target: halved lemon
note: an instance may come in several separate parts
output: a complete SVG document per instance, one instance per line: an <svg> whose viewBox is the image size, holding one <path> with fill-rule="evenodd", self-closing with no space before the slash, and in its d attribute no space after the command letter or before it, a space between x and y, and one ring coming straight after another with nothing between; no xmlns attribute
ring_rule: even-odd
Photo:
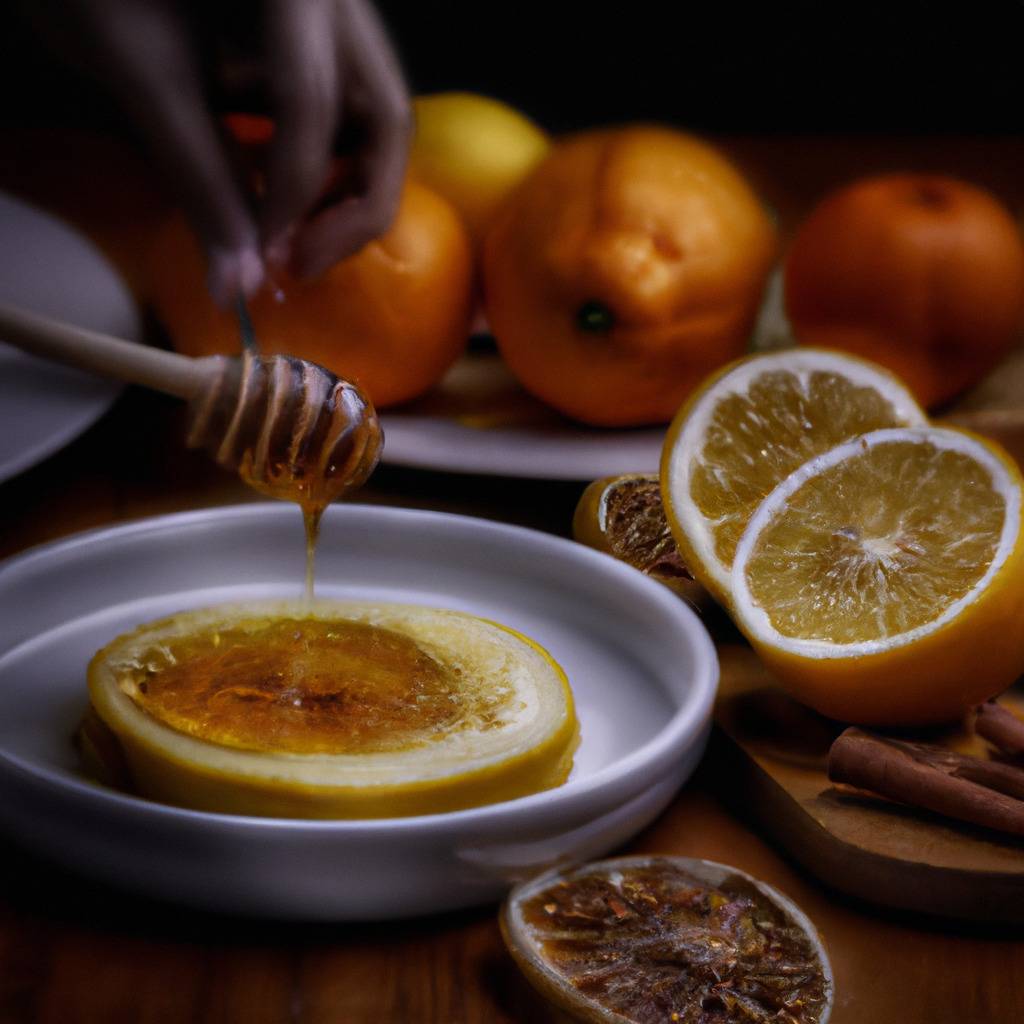
<svg viewBox="0 0 1024 1024"><path fill-rule="evenodd" d="M867 724L908 725L947 721L1010 685L1024 668L1024 544L1021 527L1021 477L1013 461L993 444L958 430L923 427L874 431L808 461L776 487L755 512L737 545L732 572L733 617L769 666L797 698L830 717Z"/></svg>
<svg viewBox="0 0 1024 1024"><path fill-rule="evenodd" d="M866 361L826 350L800 349L751 356L729 366L707 380L680 411L669 428L662 454L661 485L667 516L687 567L722 603L729 604L730 571L739 538L758 505L777 484L808 459L858 435L878 428L924 424L928 421L909 391L892 374Z"/></svg>
<svg viewBox="0 0 1024 1024"><path fill-rule="evenodd" d="M463 613L395 604L273 602L223 606L188 612L149 624L117 639L94 656L87 673L93 712L116 737L132 788L144 796L182 806L231 813L310 818L369 818L434 813L495 802L560 785L569 775L578 733L571 692L564 673L545 650L509 628ZM88 750L98 752L94 721Z"/></svg>

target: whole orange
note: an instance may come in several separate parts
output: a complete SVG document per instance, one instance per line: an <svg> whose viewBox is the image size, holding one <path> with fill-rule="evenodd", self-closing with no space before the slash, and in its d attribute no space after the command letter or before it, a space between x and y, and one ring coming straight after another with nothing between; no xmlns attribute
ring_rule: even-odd
<svg viewBox="0 0 1024 1024"><path fill-rule="evenodd" d="M406 181L397 216L387 233L313 281L282 278L262 290L248 305L262 353L285 353L311 360L364 387L378 407L387 407L416 397L430 389L462 351L468 337L473 285L471 245L463 222L448 202L416 181ZM159 232L152 253L152 288L155 308L177 350L192 355L238 352L240 343L237 317L216 307L205 289L205 263L198 242L182 218L175 215Z"/></svg>
<svg viewBox="0 0 1024 1024"><path fill-rule="evenodd" d="M1024 245L1012 216L996 198L976 186L945 176L899 173L863 179L828 196L800 227L788 254L785 270L785 305L795 336L801 344L844 349L886 366L904 379L924 406L936 406L982 378L1013 345L1024 318Z"/></svg>
<svg viewBox="0 0 1024 1024"><path fill-rule="evenodd" d="M685 397L710 371L743 353L775 252L775 230L751 188L731 162L704 141L664 127L635 126L590 132L561 141L509 197L485 238L483 276L486 313L499 347L513 373L529 391L566 415L592 425L619 426L657 423L669 420Z"/></svg>

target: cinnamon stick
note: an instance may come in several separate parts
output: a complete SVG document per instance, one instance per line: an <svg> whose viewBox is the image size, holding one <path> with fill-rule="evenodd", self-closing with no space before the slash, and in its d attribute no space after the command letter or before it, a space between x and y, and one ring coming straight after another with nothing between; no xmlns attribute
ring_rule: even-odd
<svg viewBox="0 0 1024 1024"><path fill-rule="evenodd" d="M859 788L901 803L926 809L942 815L1019 836L1024 836L1024 770L924 745L877 736L852 727L845 730L833 743L829 753L828 772L830 780Z"/></svg>
<svg viewBox="0 0 1024 1024"><path fill-rule="evenodd" d="M1014 714L994 701L988 701L977 708L974 727L976 733L986 739L1002 753L1012 757L1024 757L1024 722Z"/></svg>
<svg viewBox="0 0 1024 1024"><path fill-rule="evenodd" d="M1024 801L1024 770L1016 766L958 753L942 748L906 741L889 740L895 745L906 749L916 759L953 777L967 780Z"/></svg>

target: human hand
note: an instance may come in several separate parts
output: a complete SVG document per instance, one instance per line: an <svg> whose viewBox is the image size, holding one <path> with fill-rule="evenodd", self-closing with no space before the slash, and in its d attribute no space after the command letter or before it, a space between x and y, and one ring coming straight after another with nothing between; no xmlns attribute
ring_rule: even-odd
<svg viewBox="0 0 1024 1024"><path fill-rule="evenodd" d="M411 130L411 108L399 65L382 25L368 0L265 0L257 5L242 3L199 5L166 0L50 0L43 4L26 4L27 12L68 57L105 82L162 165L207 249L209 291L226 307L239 293L250 294L262 285L267 270L287 267L300 276L315 276L384 232L392 221L400 196ZM252 24L254 12L261 23L246 63L261 81L276 126L266 157L266 185L260 198L250 194L235 170L236 162L208 98L208 56L232 22ZM335 136L341 130L360 139L345 180L357 181L357 190L313 211L328 176Z"/></svg>

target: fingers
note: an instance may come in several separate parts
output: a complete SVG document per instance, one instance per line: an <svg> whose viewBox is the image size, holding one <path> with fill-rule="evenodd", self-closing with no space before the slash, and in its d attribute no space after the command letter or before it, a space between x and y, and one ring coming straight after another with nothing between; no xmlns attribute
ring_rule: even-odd
<svg viewBox="0 0 1024 1024"><path fill-rule="evenodd" d="M346 18L342 59L348 71L349 109L365 123L366 142L354 160L364 184L363 191L322 212L298 231L292 247L292 269L301 276L316 276L341 259L352 254L389 229L400 202L412 129L411 105L401 71L386 34L373 9L362 0L346 0L339 6Z"/></svg>
<svg viewBox="0 0 1024 1024"><path fill-rule="evenodd" d="M72 26L63 45L109 84L166 171L209 253L209 285L215 300L227 307L239 293L253 293L265 279L265 260L292 268L304 276L318 274L387 230L398 208L411 132L411 107L399 66L384 29L367 0L266 0L268 75L277 124L268 159L266 190L257 225L232 170L217 123L208 109L196 57L180 4L174 0L66 0L61 18L50 19ZM342 106L363 129L366 142L353 164L364 185L362 191L303 225L303 219L319 197L330 170L332 144Z"/></svg>
<svg viewBox="0 0 1024 1024"><path fill-rule="evenodd" d="M201 235L209 255L208 282L212 296L225 307L240 293L250 294L260 287L265 273L256 228L239 187L232 174L217 126L207 109L192 45L173 3L163 0L134 0L130 3L98 7L90 19L102 75L107 78L140 133L147 139L170 180L180 194L185 210Z"/></svg>
<svg viewBox="0 0 1024 1024"><path fill-rule="evenodd" d="M265 253L270 263L281 267L288 261L293 229L315 202L327 178L341 98L338 70L339 33L344 31L337 18L337 4L324 0L270 0L267 6L266 45L270 91L276 120L275 135L268 158L267 191L260 217Z"/></svg>
<svg viewBox="0 0 1024 1024"><path fill-rule="evenodd" d="M386 232L394 220L400 202L407 154L407 142L397 124L392 130L384 127L373 138L357 161L364 169L365 191L358 195L350 196L303 224L293 240L291 266L294 273L301 277L315 277L324 272L337 262L353 254Z"/></svg>

